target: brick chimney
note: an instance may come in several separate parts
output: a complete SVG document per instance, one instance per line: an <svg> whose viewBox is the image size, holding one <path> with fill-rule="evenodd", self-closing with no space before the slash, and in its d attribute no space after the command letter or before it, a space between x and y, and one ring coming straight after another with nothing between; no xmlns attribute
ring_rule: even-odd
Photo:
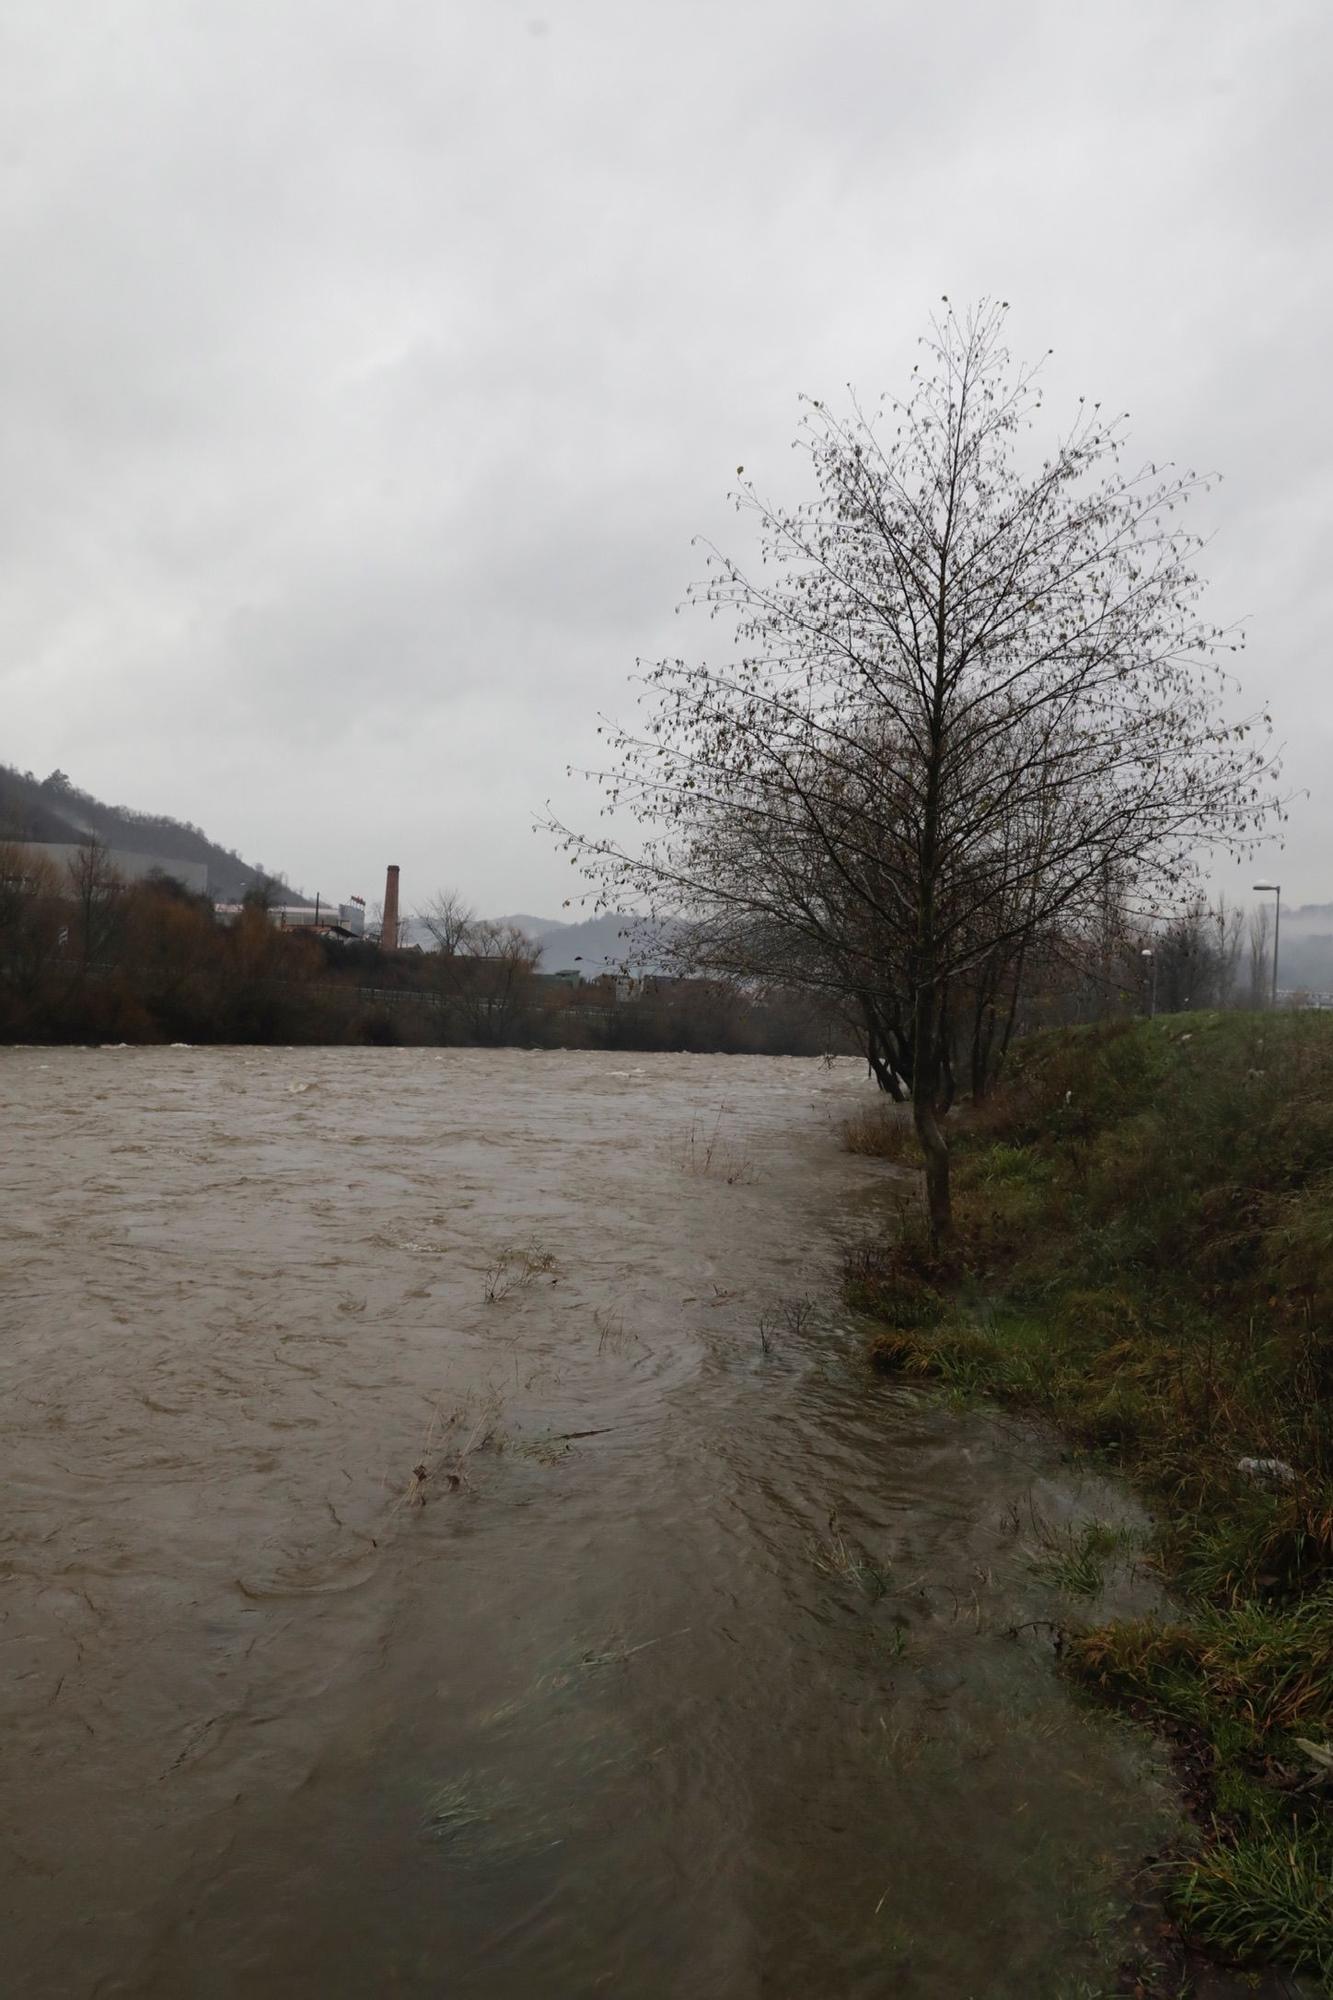
<svg viewBox="0 0 1333 2000"><path fill-rule="evenodd" d="M398 944L399 866L390 864L387 869L380 940L381 950L396 951Z"/></svg>

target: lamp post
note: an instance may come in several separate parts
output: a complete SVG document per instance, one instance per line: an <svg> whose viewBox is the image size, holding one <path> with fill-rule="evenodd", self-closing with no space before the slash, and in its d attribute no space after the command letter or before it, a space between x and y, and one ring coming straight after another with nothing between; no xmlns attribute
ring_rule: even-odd
<svg viewBox="0 0 1333 2000"><path fill-rule="evenodd" d="M1150 1011L1150 1017L1155 1017L1157 988L1157 962L1155 952L1150 948L1143 948L1140 954L1142 958L1151 962Z"/></svg>
<svg viewBox="0 0 1333 2000"><path fill-rule="evenodd" d="M1275 896L1274 936L1271 991L1271 1005L1276 1008L1278 989L1278 959L1280 928L1280 905L1281 885L1275 882L1261 881L1253 884L1252 888L1257 892L1272 892Z"/></svg>

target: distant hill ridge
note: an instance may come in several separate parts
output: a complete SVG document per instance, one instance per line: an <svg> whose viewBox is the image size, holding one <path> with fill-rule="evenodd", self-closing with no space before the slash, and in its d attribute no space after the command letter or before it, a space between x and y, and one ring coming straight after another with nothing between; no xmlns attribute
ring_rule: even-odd
<svg viewBox="0 0 1333 2000"><path fill-rule="evenodd" d="M645 933L644 920L629 913L613 912L577 922L552 921L518 913L498 920L513 925L542 947L542 968L546 971L578 970L586 979L625 969L637 974L666 972L670 969L662 953Z"/></svg>
<svg viewBox="0 0 1333 2000"><path fill-rule="evenodd" d="M172 860L200 863L207 867L209 892L218 901L239 901L251 887L271 879L263 869L211 840L198 826L162 815L104 803L78 787L59 769L43 779L0 763L0 839L46 842L76 842L94 833L110 847L160 858L167 874ZM293 904L307 904L312 900L283 885L283 899Z"/></svg>

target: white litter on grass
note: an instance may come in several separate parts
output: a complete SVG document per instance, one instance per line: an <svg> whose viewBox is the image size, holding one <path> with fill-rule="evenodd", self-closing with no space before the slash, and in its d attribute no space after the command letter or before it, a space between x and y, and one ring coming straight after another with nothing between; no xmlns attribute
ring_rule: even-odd
<svg viewBox="0 0 1333 2000"><path fill-rule="evenodd" d="M1264 1483L1290 1485L1296 1481L1295 1469L1285 1461L1275 1458L1240 1457L1237 1468L1248 1477Z"/></svg>

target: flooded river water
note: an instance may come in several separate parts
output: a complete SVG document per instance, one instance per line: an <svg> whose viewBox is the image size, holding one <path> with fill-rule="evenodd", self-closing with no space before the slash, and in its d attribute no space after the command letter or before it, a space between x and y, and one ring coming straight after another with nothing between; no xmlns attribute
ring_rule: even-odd
<svg viewBox="0 0 1333 2000"><path fill-rule="evenodd" d="M1168 1786L1138 1738L1073 1703L1053 1669L1049 1628L1064 1604L1048 1556L1071 1520L1119 1517L1115 1495L1073 1474L1025 1427L874 1381L836 1302L838 1252L890 1212L889 1169L840 1151L839 1124L871 1095L854 1063L568 1053L180 1050L0 1051L4 1127L0 1345L3 1992L25 1997L251 1996L644 1996L1071 1996L1093 1993L1117 1941L1107 1922L1138 1859L1173 1821Z"/></svg>

